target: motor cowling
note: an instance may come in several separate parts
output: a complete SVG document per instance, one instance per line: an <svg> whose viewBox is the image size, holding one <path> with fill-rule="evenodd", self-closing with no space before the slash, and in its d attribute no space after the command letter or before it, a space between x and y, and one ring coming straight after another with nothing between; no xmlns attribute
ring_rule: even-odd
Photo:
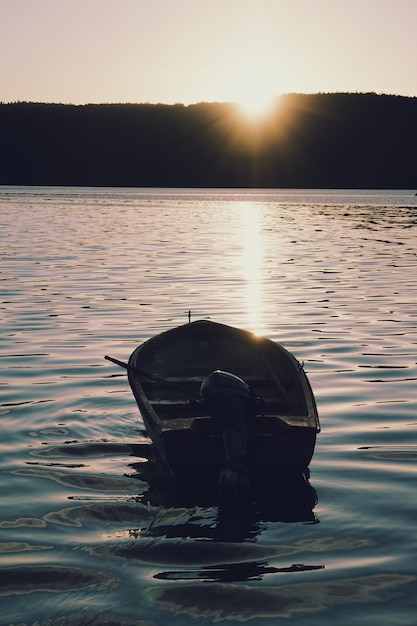
<svg viewBox="0 0 417 626"><path fill-rule="evenodd" d="M250 426L256 415L257 399L251 388L239 377L231 373L220 370L215 370L203 382L200 389L200 403L204 405L208 412L217 423L222 432L226 464L220 475L220 485L230 487L241 486L248 481L249 458L248 441Z"/></svg>

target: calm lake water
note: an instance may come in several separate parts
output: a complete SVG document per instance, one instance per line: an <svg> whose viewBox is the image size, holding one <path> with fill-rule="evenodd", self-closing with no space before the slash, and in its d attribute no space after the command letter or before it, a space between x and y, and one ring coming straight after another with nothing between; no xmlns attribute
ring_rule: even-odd
<svg viewBox="0 0 417 626"><path fill-rule="evenodd" d="M416 620L417 337L417 198L414 192L26 188L0 187L1 266L0 423L0 516L0 623L22 625L138 625L275 624L413 626ZM157 494L148 481L155 470L149 443L124 371L103 359L106 353L125 361L136 346L154 334L186 322L189 309L193 319L205 318L262 333L286 346L304 365L316 397L322 428L311 465L311 484L319 498L309 520L285 521L285 513L272 512L281 487L269 476L271 512L225 518L217 503L170 494Z"/></svg>

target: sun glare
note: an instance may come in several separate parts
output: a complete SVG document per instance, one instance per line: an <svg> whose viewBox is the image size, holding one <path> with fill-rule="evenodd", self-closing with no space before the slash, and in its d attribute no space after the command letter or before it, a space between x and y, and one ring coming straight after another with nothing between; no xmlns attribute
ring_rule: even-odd
<svg viewBox="0 0 417 626"><path fill-rule="evenodd" d="M254 121L264 119L273 109L276 101L275 97L269 94L259 94L256 90L252 93L248 94L238 102L238 107L242 115L249 119Z"/></svg>

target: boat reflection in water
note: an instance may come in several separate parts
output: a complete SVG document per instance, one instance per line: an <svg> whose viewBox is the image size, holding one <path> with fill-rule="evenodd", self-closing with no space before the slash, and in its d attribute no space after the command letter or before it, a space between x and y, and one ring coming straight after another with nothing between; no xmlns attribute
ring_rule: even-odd
<svg viewBox="0 0 417 626"><path fill-rule="evenodd" d="M317 492L311 484L307 475L281 472L270 480L263 475L255 482L250 494L243 498L235 498L231 492L226 499L219 494L218 483L210 478L199 475L185 479L167 479L157 462L151 459L146 461L142 460L131 465L135 471L137 478L147 483L150 487L138 497L141 501L155 507L166 509L198 510L202 512L210 510L211 516L215 508L217 524L200 528L193 517L193 524L177 524L172 528L152 525L146 532L156 535L175 536L201 536L202 529L205 537L213 539L236 541L252 537L258 533L260 522L299 522L313 524L320 523L314 511L318 499Z"/></svg>
<svg viewBox="0 0 417 626"><path fill-rule="evenodd" d="M322 564L287 563L275 566L269 562L270 553L253 541L263 532L266 522L295 522L314 525L319 522L314 510L318 500L316 491L305 474L283 473L270 482L261 481L252 491L251 498L239 499L231 497L226 499L219 496L218 483L209 479L205 480L200 476L196 479L167 480L156 460L144 460L142 450L137 450L142 459L131 465L136 477L149 485L148 489L139 495L139 499L155 512L147 527L130 530L131 537L140 541L150 538L157 541L163 557L162 562L168 557L175 568L154 573L154 578L168 580L198 580L224 582L259 580L268 574L306 571L325 568Z"/></svg>

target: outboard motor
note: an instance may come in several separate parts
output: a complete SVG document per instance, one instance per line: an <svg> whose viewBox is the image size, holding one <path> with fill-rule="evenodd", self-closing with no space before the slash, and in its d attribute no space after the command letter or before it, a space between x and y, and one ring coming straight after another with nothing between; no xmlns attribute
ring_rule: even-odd
<svg viewBox="0 0 417 626"><path fill-rule="evenodd" d="M250 425L254 420L256 413L257 399L251 388L241 379L232 373L216 370L207 377L203 382L200 389L200 403L205 406L222 431L223 437L226 465L220 474L220 482L221 488L237 488L245 491L249 490L250 486L248 471L249 467L248 450L248 438Z"/></svg>

